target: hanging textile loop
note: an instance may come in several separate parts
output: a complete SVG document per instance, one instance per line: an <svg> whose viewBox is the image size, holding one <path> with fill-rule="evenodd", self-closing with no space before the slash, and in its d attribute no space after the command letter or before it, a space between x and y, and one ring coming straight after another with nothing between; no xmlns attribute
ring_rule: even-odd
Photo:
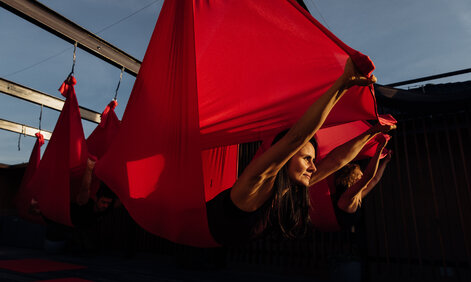
<svg viewBox="0 0 471 282"><path fill-rule="evenodd" d="M41 128L42 122L42 116L43 110L43 106L41 103L41 108L39 118L39 132L41 131L42 127Z"/></svg>
<svg viewBox="0 0 471 282"><path fill-rule="evenodd" d="M76 61L76 51L78 43L79 42L75 42L74 46L73 57L73 62L71 71L68 76L69 78L73 76L74 72L74 69Z"/></svg>
<svg viewBox="0 0 471 282"><path fill-rule="evenodd" d="M125 69L126 68L122 67L120 75L120 78L117 86L115 92L114 100L117 100L118 91L120 86L120 84L122 80L123 74Z"/></svg>
<svg viewBox="0 0 471 282"><path fill-rule="evenodd" d="M18 151L22 150L21 149L20 142L21 144L21 135L26 136L26 129L25 125L22 125L21 133L19 134L18 145Z"/></svg>

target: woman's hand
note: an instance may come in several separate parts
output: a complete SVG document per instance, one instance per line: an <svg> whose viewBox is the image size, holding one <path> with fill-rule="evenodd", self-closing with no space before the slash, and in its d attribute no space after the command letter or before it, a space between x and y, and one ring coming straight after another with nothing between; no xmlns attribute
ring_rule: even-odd
<svg viewBox="0 0 471 282"><path fill-rule="evenodd" d="M87 161L86 165L88 170L92 171L93 170L95 166L96 160L92 159L94 158L89 157L87 160Z"/></svg>
<svg viewBox="0 0 471 282"><path fill-rule="evenodd" d="M377 123L376 125L371 128L371 130L375 133L384 133L384 134L388 132L397 128L396 124L383 124Z"/></svg>
<svg viewBox="0 0 471 282"><path fill-rule="evenodd" d="M384 157L383 161L385 164L389 163L392 157L393 152L391 149L385 157Z"/></svg>
<svg viewBox="0 0 471 282"><path fill-rule="evenodd" d="M374 75L372 75L368 77L363 75L358 71L353 62L351 58L348 58L344 69L344 73L342 74L342 78L344 82L346 88L350 88L350 87L355 85L360 86L367 86L371 84L376 83L377 79Z"/></svg>

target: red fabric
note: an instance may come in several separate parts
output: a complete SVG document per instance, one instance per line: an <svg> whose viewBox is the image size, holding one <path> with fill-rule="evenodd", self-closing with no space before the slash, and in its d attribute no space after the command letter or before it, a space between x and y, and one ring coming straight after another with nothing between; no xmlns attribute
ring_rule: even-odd
<svg viewBox="0 0 471 282"><path fill-rule="evenodd" d="M117 101L113 100L106 107L103 112L101 116L101 122L95 129L87 139L86 144L87 142L88 153L100 160L109 147L115 136L120 126L120 122L115 113L114 110L117 105Z"/></svg>
<svg viewBox="0 0 471 282"><path fill-rule="evenodd" d="M54 261L49 260L37 259L17 259L13 260L0 260L0 268L11 270L16 272L27 273L34 273L47 272L67 270L79 269L88 268L84 266L72 264Z"/></svg>
<svg viewBox="0 0 471 282"><path fill-rule="evenodd" d="M36 191L32 190L30 184L33 177L39 166L41 153L41 146L45 143L43 135L39 132L35 134L37 139L33 148L29 161L22 179L22 181L16 197L16 205L19 216L29 221L37 223L44 224L42 217L38 215L34 215L29 212L30 207L32 198L36 198Z"/></svg>
<svg viewBox="0 0 471 282"><path fill-rule="evenodd" d="M112 141L113 141L120 126L120 122L114 110L118 104L116 100L112 100L105 108L101 116L101 120L99 124L86 140L88 152L93 160L100 159L108 149ZM99 188L100 182L96 177L93 177L92 182L90 188L90 195L94 198Z"/></svg>
<svg viewBox="0 0 471 282"><path fill-rule="evenodd" d="M219 147L212 149L202 151L202 161L204 180L205 201L208 202L221 192L232 187L237 178L238 152L238 145L231 145L229 146Z"/></svg>
<svg viewBox="0 0 471 282"><path fill-rule="evenodd" d="M66 99L62 110L40 164L31 182L31 189L37 192L37 198L41 212L44 216L53 221L66 225L72 226L70 219L70 199L74 198L80 186L83 173L87 157L87 150L81 120L79 109L74 88L76 81L74 77L69 77L62 85L59 90Z"/></svg>
<svg viewBox="0 0 471 282"><path fill-rule="evenodd" d="M164 4L124 115L121 128L109 150L96 165L96 174L116 192L136 222L149 231L176 242L196 246L211 246L215 244L209 233L206 218L203 168L201 150L257 140L291 126L314 101L331 86L342 73L347 58L352 55L367 74L373 70L372 61L342 43L301 8L294 0L262 1L241 0L233 1L183 1L167 0ZM368 88L353 87L333 110L325 125L331 125L362 119L376 119L375 99Z"/></svg>

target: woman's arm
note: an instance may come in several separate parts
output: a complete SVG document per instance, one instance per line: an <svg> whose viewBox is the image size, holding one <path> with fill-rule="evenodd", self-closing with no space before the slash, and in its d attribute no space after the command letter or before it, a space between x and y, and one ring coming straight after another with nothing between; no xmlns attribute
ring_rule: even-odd
<svg viewBox="0 0 471 282"><path fill-rule="evenodd" d="M396 128L396 125L382 125L378 123L373 127L369 129L362 134L355 138L341 145L333 150L323 159L316 165L317 171L313 175L310 180L310 185L313 185L318 182L324 179L350 162L356 157L367 143L375 136L380 133L385 133Z"/></svg>
<svg viewBox="0 0 471 282"><path fill-rule="evenodd" d="M391 159L392 155L392 151L390 151L386 157L381 161L377 170L376 173L371 181L367 184L366 188L361 191L361 199L363 199L377 184L380 181L387 166L387 165Z"/></svg>
<svg viewBox="0 0 471 282"><path fill-rule="evenodd" d="M76 203L80 206L84 205L89 201L90 197L90 186L92 181L93 171L95 165L95 161L94 161L89 158L87 161L86 167L83 178L82 179L82 183L79 191L76 198Z"/></svg>
<svg viewBox="0 0 471 282"><path fill-rule="evenodd" d="M256 210L264 204L267 199L271 196L274 182L278 172L285 163L303 146L311 139L324 122L331 110L337 102L351 86L356 85L366 86L373 83L377 80L374 76L366 77L359 74L350 58L347 61L344 72L338 80L314 103L310 107L300 119L294 125L283 138L274 145L258 158L252 161L247 167L231 189L231 198L235 205L242 210L249 212Z"/></svg>
<svg viewBox="0 0 471 282"><path fill-rule="evenodd" d="M377 149L374 155L370 160L365 170L363 175L360 180L359 180L345 191L340 197L337 203L338 207L345 212L354 213L357 209L361 203L361 199L364 197L363 194L364 190L367 189L377 173L379 163L382 152L387 143L385 138L382 143L379 144ZM371 188L375 186L373 185Z"/></svg>

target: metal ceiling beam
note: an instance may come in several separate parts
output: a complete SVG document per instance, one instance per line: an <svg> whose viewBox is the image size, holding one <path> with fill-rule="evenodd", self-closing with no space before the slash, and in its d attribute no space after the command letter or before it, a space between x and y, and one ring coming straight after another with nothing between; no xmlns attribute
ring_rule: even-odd
<svg viewBox="0 0 471 282"><path fill-rule="evenodd" d="M466 69L450 72L440 74L436 75L428 76L415 79L398 82L385 85L385 86L394 87L410 84L415 83L421 82L438 79L447 77L459 75L469 73L471 73L471 68L467 68L469 69Z"/></svg>
<svg viewBox="0 0 471 282"><path fill-rule="evenodd" d="M40 105L59 111L61 111L65 101L54 96L37 91L4 79L0 77L0 92L4 93L11 96L18 98ZM82 118L95 123L99 123L101 119L101 114L97 112L87 109L83 107L79 107Z"/></svg>
<svg viewBox="0 0 471 282"><path fill-rule="evenodd" d="M73 44L77 42L78 46L89 53L102 59L120 68L124 67L126 72L134 76L136 76L140 68L141 62L123 51L117 48L90 32L42 4L38 1L28 0L0 0L0 6L30 22L48 31Z"/></svg>
<svg viewBox="0 0 471 282"><path fill-rule="evenodd" d="M17 123L2 119L0 119L0 129L6 130L34 137L37 132L40 131L42 135L43 135L45 140L49 140L51 137L52 133L48 131L42 130L41 131L37 128L32 127L25 125Z"/></svg>

